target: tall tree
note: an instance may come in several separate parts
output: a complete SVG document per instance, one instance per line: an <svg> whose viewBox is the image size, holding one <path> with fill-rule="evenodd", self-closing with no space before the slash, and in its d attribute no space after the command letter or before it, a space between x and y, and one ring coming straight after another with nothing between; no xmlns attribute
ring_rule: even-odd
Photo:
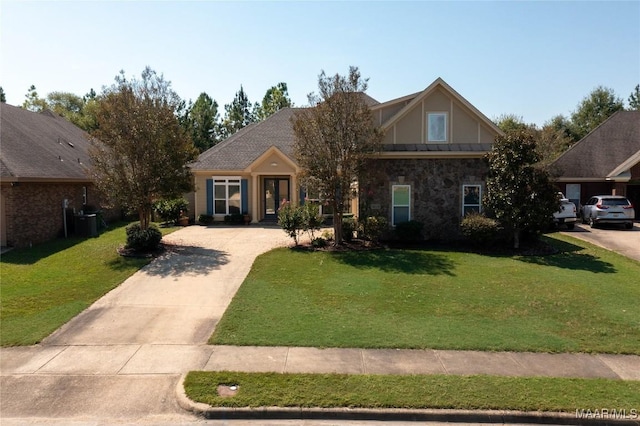
<svg viewBox="0 0 640 426"><path fill-rule="evenodd" d="M562 115L556 115L546 122L540 130L536 132L536 148L541 157L541 163L545 166L549 164L570 147L574 143L578 140L577 136L573 133L571 123L567 118Z"/></svg>
<svg viewBox="0 0 640 426"><path fill-rule="evenodd" d="M639 111L640 109L640 84L635 86L635 88L628 98L629 108L630 110L634 110Z"/></svg>
<svg viewBox="0 0 640 426"><path fill-rule="evenodd" d="M529 130L536 126L530 125L525 123L522 116L518 116L514 114L502 114L496 119L493 120L499 128L504 132L509 132L521 130Z"/></svg>
<svg viewBox="0 0 640 426"><path fill-rule="evenodd" d="M252 112L252 105L241 84L240 90L235 95L234 99L231 104L225 104L225 110L226 114L223 123L224 137L228 137L255 121L255 118Z"/></svg>
<svg viewBox="0 0 640 426"><path fill-rule="evenodd" d="M25 97L25 101L23 103L22 108L26 109L31 111L38 112L42 111L47 108L47 104L45 99L40 98L36 89L35 85L31 85Z"/></svg>
<svg viewBox="0 0 640 426"><path fill-rule="evenodd" d="M622 99L618 97L612 89L601 86L599 86L586 97L581 102L571 117L573 130L580 140L614 113L623 109L623 103Z"/></svg>
<svg viewBox="0 0 640 426"><path fill-rule="evenodd" d="M357 67L350 67L348 75L327 76L323 70L318 78L318 94L311 93L308 97L310 107L297 111L292 120L295 137L295 153L297 161L303 171L301 178L317 182L317 189L333 207L333 222L336 245L343 241L342 228L342 218L343 212L352 195L352 185L364 167L367 156L380 150L382 131L374 125L373 116L362 95L366 91L368 79L363 79Z"/></svg>
<svg viewBox="0 0 640 426"><path fill-rule="evenodd" d="M0 88L0 102L5 103L6 103L6 95L1 85Z"/></svg>
<svg viewBox="0 0 640 426"><path fill-rule="evenodd" d="M127 79L123 71L116 78L116 83L105 90L97 109L98 129L94 132L95 140L90 153L93 161L91 172L99 189L114 203L138 213L141 229L148 229L154 201L163 198L174 198L193 189L192 177L187 165L198 155L190 138L180 124L175 111L182 101L171 88L170 82L147 66L141 74L141 79Z"/></svg>
<svg viewBox="0 0 640 426"><path fill-rule="evenodd" d="M194 103L187 108L187 117L185 123L194 143L195 147L202 153L219 142L219 135L220 117L218 111L218 103L207 94L203 92L199 96Z"/></svg>
<svg viewBox="0 0 640 426"><path fill-rule="evenodd" d="M556 196L556 192L547 172L535 165L540 161L540 156L536 150L536 143L533 135L528 131L518 130L498 137L486 157L489 165L489 173L486 183L486 192L484 200L487 210L492 213L504 228L512 233L514 249L520 248L520 238L523 231L534 232L539 232L549 223L553 214L559 207L559 201Z"/></svg>
<svg viewBox="0 0 640 426"><path fill-rule="evenodd" d="M276 85L268 89L263 98L262 103L257 106L256 117L259 120L263 120L279 110L286 107L291 107L293 104L289 96L287 84L283 82L281 82Z"/></svg>

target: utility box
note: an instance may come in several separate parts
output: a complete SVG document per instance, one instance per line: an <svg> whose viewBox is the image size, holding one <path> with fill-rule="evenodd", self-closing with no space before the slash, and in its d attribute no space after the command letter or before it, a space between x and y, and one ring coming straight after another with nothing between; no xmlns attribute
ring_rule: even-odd
<svg viewBox="0 0 640 426"><path fill-rule="evenodd" d="M74 223L75 232L76 236L83 237L98 237L97 226L97 218L96 214L87 214L85 215L76 215Z"/></svg>

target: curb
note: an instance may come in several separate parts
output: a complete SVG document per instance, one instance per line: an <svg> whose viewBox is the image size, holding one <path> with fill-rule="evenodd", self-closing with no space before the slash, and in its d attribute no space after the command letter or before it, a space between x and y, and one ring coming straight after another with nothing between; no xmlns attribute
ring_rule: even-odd
<svg viewBox="0 0 640 426"><path fill-rule="evenodd" d="M563 425L618 426L640 426L640 420L599 418L580 418L571 413L551 412L531 412L500 410L465 410L443 409L376 409L339 407L335 408L272 407L244 407L240 408L226 407L213 407L207 404L195 402L188 398L184 389L184 381L187 374L182 374L176 386L176 397L179 406L185 410L208 419L233 420L241 419L252 420L333 420L356 421L410 421L433 422L469 423L534 424Z"/></svg>

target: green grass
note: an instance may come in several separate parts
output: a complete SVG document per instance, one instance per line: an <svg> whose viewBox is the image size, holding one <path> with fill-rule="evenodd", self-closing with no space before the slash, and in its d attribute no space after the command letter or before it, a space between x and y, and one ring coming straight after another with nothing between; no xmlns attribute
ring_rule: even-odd
<svg viewBox="0 0 640 426"><path fill-rule="evenodd" d="M0 257L0 344L4 346L29 345L37 343L86 308L92 303L110 290L114 288L147 263L149 259L122 258L115 250L126 241L125 224L118 224L96 238L86 239L73 238L57 240L30 248L12 250ZM164 235L178 228L160 228Z"/></svg>
<svg viewBox="0 0 640 426"><path fill-rule="evenodd" d="M366 252L312 252L277 249L259 257L210 339L212 344L379 348L416 348L558 352L591 352L640 354L640 284L640 263L560 234L555 234L544 238L563 251L559 254L547 256L494 256L444 250L382 250Z"/></svg>
<svg viewBox="0 0 640 426"><path fill-rule="evenodd" d="M629 411L640 406L640 382L596 379L542 378L520 378L489 376L416 375L412 376L382 375L296 374L222 372L190 372L185 381L186 394L193 400L214 406L245 407L278 406L283 407L317 407L404 408L480 409L573 412L578 409L625 408ZM239 385L237 395L224 398L217 395L217 385Z"/></svg>

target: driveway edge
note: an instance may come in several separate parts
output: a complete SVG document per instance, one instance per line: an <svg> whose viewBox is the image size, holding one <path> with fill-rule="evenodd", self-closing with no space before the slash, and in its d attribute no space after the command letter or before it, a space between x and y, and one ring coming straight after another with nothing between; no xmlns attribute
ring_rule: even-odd
<svg viewBox="0 0 640 426"><path fill-rule="evenodd" d="M640 420L597 418L583 418L571 413L551 412L531 412L500 410L465 410L443 409L373 409L340 407L332 408L274 407L239 408L227 407L213 407L207 404L192 401L186 394L184 387L184 380L188 374L182 374L176 386L176 396L179 406L185 410L208 419L230 420L235 419L262 420L334 420L357 421L411 421L432 422L481 423L575 425L605 426L609 425L622 426L640 426Z"/></svg>

